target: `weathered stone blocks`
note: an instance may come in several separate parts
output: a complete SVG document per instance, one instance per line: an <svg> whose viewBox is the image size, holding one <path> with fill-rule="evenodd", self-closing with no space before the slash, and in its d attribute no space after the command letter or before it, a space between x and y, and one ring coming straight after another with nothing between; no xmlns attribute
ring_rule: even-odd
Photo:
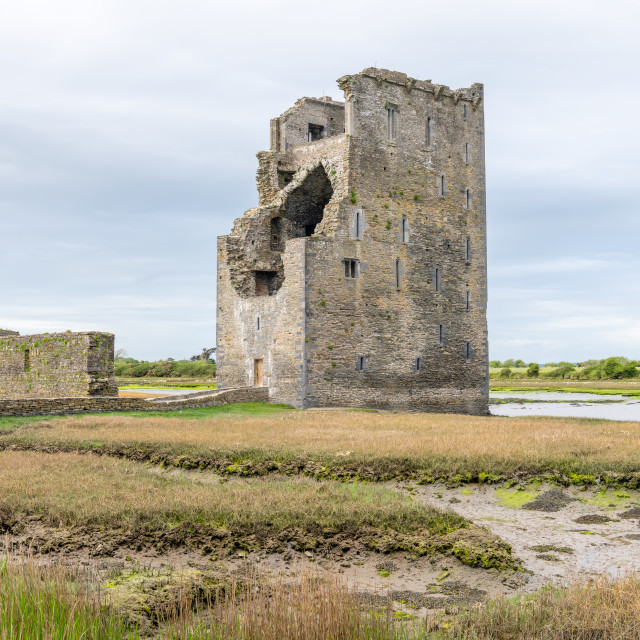
<svg viewBox="0 0 640 640"><path fill-rule="evenodd" d="M483 92L481 84L458 90L382 69L366 69L361 73L339 79L346 103L305 97L271 124L271 151L259 153L258 188L260 205L237 219L230 235L218 238L218 379L220 388L260 384L270 387L271 399L299 407L352 406L488 414L486 239ZM267 273L277 286L260 286Z"/></svg>

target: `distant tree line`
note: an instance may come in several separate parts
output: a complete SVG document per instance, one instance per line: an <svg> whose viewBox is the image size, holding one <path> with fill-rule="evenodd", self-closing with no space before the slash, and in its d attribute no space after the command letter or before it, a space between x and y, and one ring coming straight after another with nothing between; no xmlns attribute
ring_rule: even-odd
<svg viewBox="0 0 640 640"><path fill-rule="evenodd" d="M538 378L591 380L608 379L627 379L640 377L639 362L623 357L611 357L601 360L590 360L580 363L573 363L565 361L546 363L541 365L534 362L528 364L521 360L509 359L502 362L495 360L489 361L489 367L495 371L490 373L503 379L528 377ZM522 369L527 369L523 373Z"/></svg>
<svg viewBox="0 0 640 640"><path fill-rule="evenodd" d="M116 377L140 377L177 378L181 377L188 378L213 378L216 374L216 363L212 357L216 348L203 348L202 353L183 360L176 360L172 358L158 361L142 361L126 356L126 352L122 350L117 350L114 366Z"/></svg>

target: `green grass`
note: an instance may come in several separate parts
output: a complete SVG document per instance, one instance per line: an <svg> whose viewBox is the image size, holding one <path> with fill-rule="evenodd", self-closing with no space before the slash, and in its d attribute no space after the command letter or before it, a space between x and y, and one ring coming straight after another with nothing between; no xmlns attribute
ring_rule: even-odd
<svg viewBox="0 0 640 640"><path fill-rule="evenodd" d="M141 418L149 417L170 418L178 418L192 420L196 420L214 418L220 416L236 415L241 416L268 416L280 413L297 410L285 404L274 404L263 402L248 402L246 403L233 403L211 407L184 409L165 411L123 412L111 412L96 414L83 414L81 415L129 416Z"/></svg>
<svg viewBox="0 0 640 640"><path fill-rule="evenodd" d="M49 416L14 417L0 416L0 437L4 434L8 434L23 426L32 424L41 421L53 419Z"/></svg>
<svg viewBox="0 0 640 640"><path fill-rule="evenodd" d="M0 639L8 640L137 640L141 637L113 613L101 607L98 596L90 591L90 587L60 567L40 568L33 562L18 564L5 560L0 562Z"/></svg>
<svg viewBox="0 0 640 640"><path fill-rule="evenodd" d="M627 389L623 387L617 388L598 388L586 386L576 386L572 387L547 385L545 386L519 386L499 384L492 382L490 385L490 391L511 392L529 392L533 393L542 392L586 393L600 395L617 395L629 397L640 397L640 389Z"/></svg>

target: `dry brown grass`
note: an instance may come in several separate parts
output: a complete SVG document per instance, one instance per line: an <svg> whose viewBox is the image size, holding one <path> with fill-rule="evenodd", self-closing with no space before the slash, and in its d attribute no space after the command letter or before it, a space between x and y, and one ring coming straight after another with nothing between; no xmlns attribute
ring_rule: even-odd
<svg viewBox="0 0 640 640"><path fill-rule="evenodd" d="M548 588L531 596L510 600L503 599L495 601L466 617L462 617L455 621L451 628L438 637L483 640L607 640L637 640L640 636L640 582L637 576L628 576L617 581L604 577L587 584L576 584L566 589Z"/></svg>
<svg viewBox="0 0 640 640"><path fill-rule="evenodd" d="M317 481L302 477L234 480L220 483L209 475L155 472L138 463L90 454L0 451L0 514L41 514L47 523L53 525L83 525L104 524L127 528L140 526L161 528L165 525L188 521L251 534L263 530L275 533L289 527L297 527L305 531L328 530L336 532L356 530L369 527L399 531L425 530L440 533L465 525L464 519L413 502L408 497L381 486L359 486Z"/></svg>
<svg viewBox="0 0 640 640"><path fill-rule="evenodd" d="M348 467L379 476L408 474L416 471L438 475L485 472L508 475L519 471L531 474L560 470L564 473L598 474L605 472L628 472L640 470L640 423L552 418L521 418L479 417L444 414L406 414L341 411L284 412L263 416L219 414L215 417L195 420L172 417L147 417L112 415L70 417L19 428L14 435L2 439L25 446L38 445L76 446L144 452L159 452L208 458L225 456L234 461L290 460L301 457L319 462L330 470Z"/></svg>

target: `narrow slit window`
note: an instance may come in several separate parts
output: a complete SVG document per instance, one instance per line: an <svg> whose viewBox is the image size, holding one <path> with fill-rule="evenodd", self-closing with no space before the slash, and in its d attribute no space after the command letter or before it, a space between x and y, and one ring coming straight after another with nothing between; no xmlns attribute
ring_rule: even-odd
<svg viewBox="0 0 640 640"><path fill-rule="evenodd" d="M466 188L465 193L465 207L468 211L472 209L472 194L470 190Z"/></svg>
<svg viewBox="0 0 640 640"><path fill-rule="evenodd" d="M366 356L357 356L356 365L356 370L361 371L365 370L366 366Z"/></svg>
<svg viewBox="0 0 640 640"><path fill-rule="evenodd" d="M462 114L464 119L467 119L468 117L468 105L465 103L463 103L462 108Z"/></svg>
<svg viewBox="0 0 640 640"><path fill-rule="evenodd" d="M467 237L465 241L465 262L469 263L471 260L471 241L470 237Z"/></svg>
<svg viewBox="0 0 640 640"><path fill-rule="evenodd" d="M409 227L408 220L406 216L402 216L401 231L401 238L402 243L408 243L409 241Z"/></svg>
<svg viewBox="0 0 640 640"><path fill-rule="evenodd" d="M426 146L431 148L433 137L433 118L429 115L426 120Z"/></svg>
<svg viewBox="0 0 640 640"><path fill-rule="evenodd" d="M444 326L443 324L439 324L437 328L437 338L440 345L444 345L445 343L445 333Z"/></svg>
<svg viewBox="0 0 640 640"><path fill-rule="evenodd" d="M357 260L347 259L343 260L344 268L344 277L350 279L356 279L358 276L358 267Z"/></svg>
<svg viewBox="0 0 640 640"><path fill-rule="evenodd" d="M24 371L28 373L31 369L30 358L30 350L25 348L24 353Z"/></svg>
<svg viewBox="0 0 640 640"><path fill-rule="evenodd" d="M442 271L440 267L436 267L434 270L433 283L435 291L440 292L442 288Z"/></svg>
<svg viewBox="0 0 640 640"><path fill-rule="evenodd" d="M398 131L399 111L397 106L388 104L387 107L387 138L390 140L396 140Z"/></svg>
<svg viewBox="0 0 640 640"><path fill-rule="evenodd" d="M415 367L418 372L422 370L423 368L423 358L421 357L417 357Z"/></svg>
<svg viewBox="0 0 640 640"><path fill-rule="evenodd" d="M401 288L401 262L399 258L395 260L395 280L396 288L399 289Z"/></svg>
<svg viewBox="0 0 640 640"><path fill-rule="evenodd" d="M260 317L257 317L256 322L256 329L259 331L261 328L261 324Z"/></svg>
<svg viewBox="0 0 640 640"><path fill-rule="evenodd" d="M469 164L471 160L471 154L470 143L466 142L465 141L464 146L463 155L465 164Z"/></svg>
<svg viewBox="0 0 640 640"><path fill-rule="evenodd" d="M445 176L443 172L439 177L438 180L438 192L440 197L444 197L446 188Z"/></svg>
<svg viewBox="0 0 640 640"><path fill-rule="evenodd" d="M357 210L355 218L355 239L362 239L363 235L363 214L361 210Z"/></svg>
<svg viewBox="0 0 640 640"><path fill-rule="evenodd" d="M469 361L471 358L471 343L467 341L464 346L464 357L465 361Z"/></svg>
<svg viewBox="0 0 640 640"><path fill-rule="evenodd" d="M465 309L466 311L470 311L471 307L470 300L470 290L467 289L465 293Z"/></svg>

